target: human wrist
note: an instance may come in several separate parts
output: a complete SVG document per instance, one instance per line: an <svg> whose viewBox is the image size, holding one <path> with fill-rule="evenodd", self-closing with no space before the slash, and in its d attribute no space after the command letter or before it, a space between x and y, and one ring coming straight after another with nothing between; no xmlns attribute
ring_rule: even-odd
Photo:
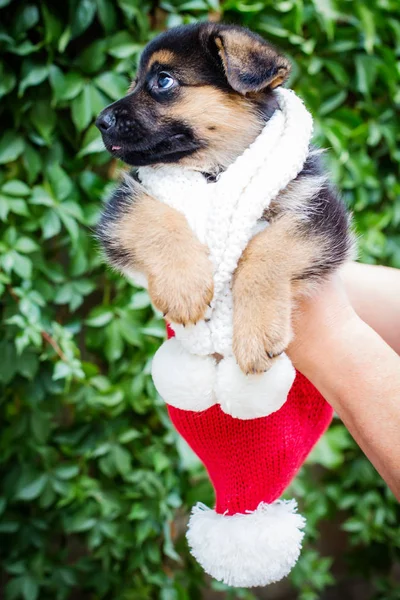
<svg viewBox="0 0 400 600"><path fill-rule="evenodd" d="M333 320L325 329L321 328L315 335L310 331L309 344L305 336L300 345L290 354L295 367L311 380L315 380L317 377L324 378L326 374L332 372L334 365L353 360L357 355L359 347L368 336L369 328L357 315L353 310L349 309L342 314L340 319Z"/></svg>
<svg viewBox="0 0 400 600"><path fill-rule="evenodd" d="M294 338L288 350L288 354L296 368L312 381L318 376L323 377L325 370L330 370L332 363L342 360L352 352L352 347L356 339L358 340L365 325L357 315L349 303L341 302L333 306L319 306L317 310L306 305L305 312L295 322L295 333Z"/></svg>

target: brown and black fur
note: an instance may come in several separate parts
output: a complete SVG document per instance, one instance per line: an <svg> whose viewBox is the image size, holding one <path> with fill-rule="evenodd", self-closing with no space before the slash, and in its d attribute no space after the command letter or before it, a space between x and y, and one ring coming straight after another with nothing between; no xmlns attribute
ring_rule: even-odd
<svg viewBox="0 0 400 600"><path fill-rule="evenodd" d="M144 50L136 79L127 96L106 108L96 120L106 147L115 156L134 167L171 163L184 165L202 171L211 181L239 156L258 135L277 107L274 89L286 80L290 69L289 61L263 39L241 27L204 23L172 29L154 39ZM264 216L271 224L250 241L242 256L233 278L234 316L234 352L240 366L246 374L267 371L276 356L286 348L291 338L291 313L296 298L339 266L350 256L352 244L347 213L342 203L326 180L318 153L313 151L307 160L302 171L275 200ZM111 264L126 273L133 269L141 271L148 277L150 295L155 305L172 321L185 324L194 323L203 318L213 294L212 270L206 247L199 242L180 213L149 196L134 173L116 191L106 205L98 230L98 234ZM168 89L159 88L168 82Z"/></svg>

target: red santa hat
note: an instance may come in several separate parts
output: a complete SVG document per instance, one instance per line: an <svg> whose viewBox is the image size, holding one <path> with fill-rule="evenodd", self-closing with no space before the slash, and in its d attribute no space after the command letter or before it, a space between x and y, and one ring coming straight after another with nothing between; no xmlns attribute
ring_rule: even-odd
<svg viewBox="0 0 400 600"><path fill-rule="evenodd" d="M199 503L193 508L188 527L187 537L191 552L207 573L226 584L239 587L263 586L279 580L288 574L296 562L300 553L305 519L298 514L295 500L285 501L278 499L293 479L309 453L331 421L332 409L315 388L303 375L298 372L287 399L280 409L268 416L251 419L239 419L225 413L217 403L203 411L185 410L168 405L168 410L172 423L206 467L215 490L216 502L214 511Z"/></svg>

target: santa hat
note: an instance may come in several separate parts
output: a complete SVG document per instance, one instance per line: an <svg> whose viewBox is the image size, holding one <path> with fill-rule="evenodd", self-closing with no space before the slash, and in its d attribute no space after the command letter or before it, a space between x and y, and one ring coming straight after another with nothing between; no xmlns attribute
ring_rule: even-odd
<svg viewBox="0 0 400 600"><path fill-rule="evenodd" d="M297 561L301 548L305 519L298 514L295 500L286 501L278 499L297 473L310 451L331 421L332 409L307 379L297 372L295 381L283 406L269 416L252 419L239 419L225 413L217 403L203 411L191 411L168 406L169 415L175 427L206 467L215 491L216 502L214 511L199 503L193 508L188 527L187 538L192 554L209 575L229 585L240 587L265 586L286 576Z"/></svg>

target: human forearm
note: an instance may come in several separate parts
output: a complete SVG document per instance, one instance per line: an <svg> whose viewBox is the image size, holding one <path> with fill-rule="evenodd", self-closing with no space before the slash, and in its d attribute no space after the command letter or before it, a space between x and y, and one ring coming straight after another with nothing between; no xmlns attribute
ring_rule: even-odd
<svg viewBox="0 0 400 600"><path fill-rule="evenodd" d="M400 501L400 358L375 332L359 319L355 319L342 331L340 327L319 348L314 346L313 353L302 361L302 371L314 384L333 407L354 438L391 488Z"/></svg>
<svg viewBox="0 0 400 600"><path fill-rule="evenodd" d="M295 326L296 336L289 349L289 353L296 367L306 375L333 407L357 442L400 500L400 358L375 332L358 317L350 305L338 278L333 278L320 292L318 296L304 300L298 310Z"/></svg>
<svg viewBox="0 0 400 600"><path fill-rule="evenodd" d="M352 306L362 320L369 324L395 351L400 355L400 270L382 266L364 264L352 262L345 264L340 273Z"/></svg>

